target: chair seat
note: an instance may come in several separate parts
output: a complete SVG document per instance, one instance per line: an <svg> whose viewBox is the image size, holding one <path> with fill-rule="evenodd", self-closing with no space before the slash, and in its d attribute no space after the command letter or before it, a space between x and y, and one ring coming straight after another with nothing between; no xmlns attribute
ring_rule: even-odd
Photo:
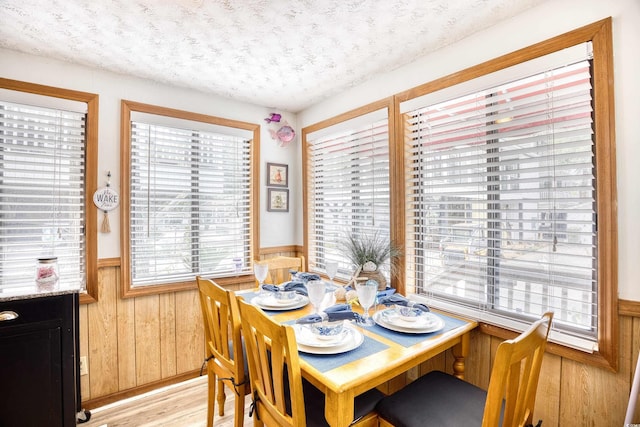
<svg viewBox="0 0 640 427"><path fill-rule="evenodd" d="M397 427L413 427L436 426L440 427L481 426L487 393L482 389L448 374L438 371L433 371L412 382L402 389L380 400L376 407L379 416Z"/></svg>
<svg viewBox="0 0 640 427"><path fill-rule="evenodd" d="M324 418L325 404L325 395L308 381L303 378L303 384L305 408L307 427L330 427ZM385 395L380 391L376 389L372 389L356 397L354 404L354 423L369 413L375 410L376 405Z"/></svg>

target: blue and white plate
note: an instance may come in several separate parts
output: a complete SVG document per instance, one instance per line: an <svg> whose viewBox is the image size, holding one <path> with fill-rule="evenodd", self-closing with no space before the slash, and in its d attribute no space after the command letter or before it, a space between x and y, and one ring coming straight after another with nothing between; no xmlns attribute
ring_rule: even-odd
<svg viewBox="0 0 640 427"><path fill-rule="evenodd" d="M402 318L395 308L388 308L384 310L376 312L373 316L374 321L380 326L394 331L408 333L427 333L439 331L445 326L444 320L439 316L431 312L425 312L415 318L414 320L408 321Z"/></svg>
<svg viewBox="0 0 640 427"><path fill-rule="evenodd" d="M310 302L307 296L297 294L292 300L279 300L272 295L268 295L268 293L263 293L252 298L251 303L263 309L270 310L292 310L306 306Z"/></svg>
<svg viewBox="0 0 640 427"><path fill-rule="evenodd" d="M296 338L299 352L302 352L312 354L336 354L348 352L360 346L364 341L364 335L359 331L346 325L343 333L338 341L333 343L318 339L314 337L314 342L307 341L306 337L302 338L302 343L298 337L299 335L299 327L303 327L303 325L294 325L294 330L296 330ZM311 331L308 331L309 335L313 335Z"/></svg>

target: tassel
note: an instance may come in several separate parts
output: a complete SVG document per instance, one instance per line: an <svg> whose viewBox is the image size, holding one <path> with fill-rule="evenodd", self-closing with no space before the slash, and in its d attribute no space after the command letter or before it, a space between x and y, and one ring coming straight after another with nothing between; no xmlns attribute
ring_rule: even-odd
<svg viewBox="0 0 640 427"><path fill-rule="evenodd" d="M104 233L108 233L111 231L110 226L108 215L108 211L104 211L104 218L101 227L101 232Z"/></svg>

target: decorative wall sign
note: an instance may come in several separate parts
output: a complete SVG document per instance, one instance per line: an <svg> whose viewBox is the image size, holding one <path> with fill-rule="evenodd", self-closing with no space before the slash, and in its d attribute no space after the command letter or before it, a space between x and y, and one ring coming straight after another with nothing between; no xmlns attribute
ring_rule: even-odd
<svg viewBox="0 0 640 427"><path fill-rule="evenodd" d="M94 193L93 198L94 203L101 211L107 212L112 210L118 207L119 203L119 196L117 192L108 186L100 188Z"/></svg>
<svg viewBox="0 0 640 427"><path fill-rule="evenodd" d="M289 193L289 189L280 189L268 188L268 202L267 211L274 212L289 212L289 198L288 200Z"/></svg>
<svg viewBox="0 0 640 427"><path fill-rule="evenodd" d="M110 187L111 172L106 173L108 178L106 187L99 188L93 195L93 202L98 208L104 212L104 218L101 227L101 232L106 233L110 233L110 225L108 216L108 212L118 207L119 203L119 196L117 192Z"/></svg>
<svg viewBox="0 0 640 427"><path fill-rule="evenodd" d="M285 164L267 163L267 185L277 187L288 187L288 165Z"/></svg>

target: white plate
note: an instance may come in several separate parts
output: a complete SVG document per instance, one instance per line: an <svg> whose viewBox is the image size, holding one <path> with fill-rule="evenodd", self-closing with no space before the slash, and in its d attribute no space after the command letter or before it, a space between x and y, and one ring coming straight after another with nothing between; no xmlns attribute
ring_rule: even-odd
<svg viewBox="0 0 640 427"><path fill-rule="evenodd" d="M295 324L294 327L297 343L309 347L333 347L344 344L351 339L350 335L353 330L345 325L341 333L333 337L328 337L324 339L318 338L307 325L299 324Z"/></svg>
<svg viewBox="0 0 640 427"><path fill-rule="evenodd" d="M318 347L310 346L298 343L298 348L299 352L314 354L337 354L346 352L354 349L360 346L364 342L364 337L362 333L355 329L350 327L346 328L348 332L340 344L327 347Z"/></svg>
<svg viewBox="0 0 640 427"><path fill-rule="evenodd" d="M251 303L261 308L269 310L290 310L300 308L305 306L310 302L307 296L297 294L296 297L289 302L283 303L277 300L272 296L267 296L259 295L252 298Z"/></svg>
<svg viewBox="0 0 640 427"><path fill-rule="evenodd" d="M444 320L435 314L430 312L425 313L419 318L425 317L424 321L407 322L399 318L394 308L389 308L375 313L373 316L374 321L379 325L385 328L399 332L410 333L427 333L439 331L445 326Z"/></svg>

